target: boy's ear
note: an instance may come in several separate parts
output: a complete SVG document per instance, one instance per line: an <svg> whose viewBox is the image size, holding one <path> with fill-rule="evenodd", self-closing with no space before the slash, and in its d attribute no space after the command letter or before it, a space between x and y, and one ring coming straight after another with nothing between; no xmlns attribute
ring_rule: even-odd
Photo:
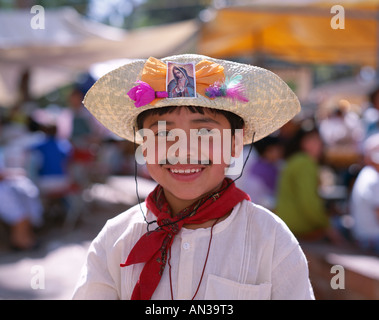
<svg viewBox="0 0 379 320"><path fill-rule="evenodd" d="M231 156L235 158L238 158L241 154L243 150L244 131L244 129L235 129L235 132L233 137L232 138L232 145Z"/></svg>

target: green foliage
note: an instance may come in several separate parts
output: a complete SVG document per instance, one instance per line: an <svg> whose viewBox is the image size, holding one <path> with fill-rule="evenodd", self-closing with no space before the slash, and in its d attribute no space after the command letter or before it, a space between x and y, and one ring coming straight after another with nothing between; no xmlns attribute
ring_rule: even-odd
<svg viewBox="0 0 379 320"><path fill-rule="evenodd" d="M150 0L136 9L135 13L136 17L134 19L135 22L133 28L137 28L147 26L159 25L169 23L191 19L196 18L202 10L207 7L206 1L175 1L161 0L155 1Z"/></svg>
<svg viewBox="0 0 379 320"><path fill-rule="evenodd" d="M0 0L0 9L9 9L26 8L30 8L34 5L41 5L45 8L53 8L65 6L70 6L76 9L79 13L84 14L87 12L87 8L90 0Z"/></svg>

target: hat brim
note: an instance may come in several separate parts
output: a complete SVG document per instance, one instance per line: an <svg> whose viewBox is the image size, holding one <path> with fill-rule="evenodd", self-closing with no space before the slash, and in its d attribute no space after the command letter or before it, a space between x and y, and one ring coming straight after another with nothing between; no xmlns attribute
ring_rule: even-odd
<svg viewBox="0 0 379 320"><path fill-rule="evenodd" d="M251 143L254 135L254 141L259 140L277 130L296 115L301 110L298 98L285 82L275 74L265 69L250 65L224 60L215 59L200 55L189 54L168 57L161 60L164 62L171 61L179 63L197 63L203 60L215 62L223 66L225 77L231 77L238 74L242 76L242 82L245 88L245 95L249 101L245 102L235 101L226 97L219 97L212 99L199 94L194 98L163 98L153 105L150 104L137 108L127 94L130 89L136 85L136 81L140 79L146 60L136 60L110 72L99 79L87 93L84 99L84 105L104 126L119 136L130 141L135 141L134 132L138 130L136 122L138 114L146 110L169 106L197 106L229 111L235 113L244 120L244 144Z"/></svg>

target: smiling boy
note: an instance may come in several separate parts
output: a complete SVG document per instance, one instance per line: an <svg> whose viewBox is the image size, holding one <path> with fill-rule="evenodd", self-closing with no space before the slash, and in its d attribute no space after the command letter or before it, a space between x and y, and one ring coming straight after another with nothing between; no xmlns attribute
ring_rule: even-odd
<svg viewBox="0 0 379 320"><path fill-rule="evenodd" d="M207 109L203 109L203 114L198 113L195 108L183 107L170 107L162 109L169 109L165 114L154 114L147 116L142 113L143 121L136 121L141 123L141 128L149 128L157 138L155 145L156 149L154 154L159 155L158 149L164 144L168 151L176 141L166 141L167 135L180 128L188 139L173 150L179 150L177 157L169 152L162 154L168 159L160 159L157 157L151 163L147 162L146 164L151 177L163 187L165 196L174 215L184 208L208 194L215 192L220 188L225 176L225 171L227 164L221 157L213 158L214 153L223 154L223 135L221 134L221 140L211 139L209 146L201 145L204 140L197 139L199 136L212 135L212 132L226 132L231 129L231 125L229 121L223 114ZM165 121L166 125L166 131L159 131L159 127L158 122ZM147 111L145 112L151 114L151 112Z"/></svg>
<svg viewBox="0 0 379 320"><path fill-rule="evenodd" d="M151 176L158 184L144 202L109 220L90 246L86 263L74 294L74 299L314 299L313 292L309 281L307 262L298 242L283 222L268 210L254 204L246 193L236 187L232 180L224 176L231 162L231 157L239 157L243 145L258 140L279 128L299 111L298 99L283 81L267 70L243 64L196 55L179 55L160 60L153 58L135 61L105 75L88 92L84 102L87 108L107 127L122 137L142 144L147 168ZM195 67L196 97L169 98L165 88L168 62L183 64L193 63ZM236 133L243 128L243 138Z"/></svg>

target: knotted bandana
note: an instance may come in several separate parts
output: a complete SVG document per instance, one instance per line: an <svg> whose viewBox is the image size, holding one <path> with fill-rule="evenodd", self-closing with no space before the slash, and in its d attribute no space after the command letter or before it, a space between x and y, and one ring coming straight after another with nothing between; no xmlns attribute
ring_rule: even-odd
<svg viewBox="0 0 379 320"><path fill-rule="evenodd" d="M219 192L204 197L182 211L172 218L169 205L164 195L163 188L159 185L151 192L146 200L146 206L157 218L157 223L159 227L155 230L144 234L135 245L132 249L124 264L120 264L121 268L139 263L145 263L144 267L136 284L131 297L132 300L149 300L153 294L158 285L166 265L168 251L172 244L175 236L180 231L184 224L200 224L210 220L222 217L229 213L235 205L245 199L250 201L250 197L244 192L236 187L233 181L229 178L225 178Z"/></svg>

